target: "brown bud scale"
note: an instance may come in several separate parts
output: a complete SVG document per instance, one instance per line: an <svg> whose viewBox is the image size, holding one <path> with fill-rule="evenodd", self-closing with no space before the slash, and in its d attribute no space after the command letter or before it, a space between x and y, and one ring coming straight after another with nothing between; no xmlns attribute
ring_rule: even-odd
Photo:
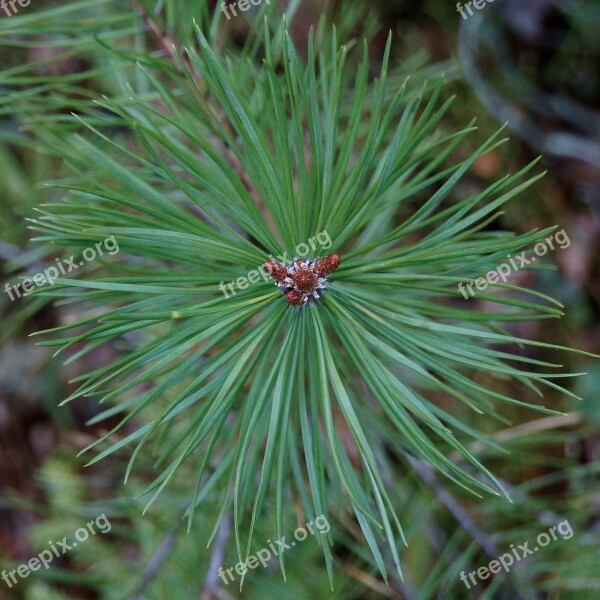
<svg viewBox="0 0 600 600"><path fill-rule="evenodd" d="M337 254L331 254L324 258L317 260L315 267L315 271L322 276L327 276L334 272L339 266L341 262L341 257Z"/></svg>
<svg viewBox="0 0 600 600"><path fill-rule="evenodd" d="M287 266L272 259L264 263L263 268L277 284L279 288L285 296L287 302L292 306L301 307L308 303L313 303L321 298L329 283L328 276L336 270L342 261L338 254L332 254L323 258L311 259L297 259Z"/></svg>

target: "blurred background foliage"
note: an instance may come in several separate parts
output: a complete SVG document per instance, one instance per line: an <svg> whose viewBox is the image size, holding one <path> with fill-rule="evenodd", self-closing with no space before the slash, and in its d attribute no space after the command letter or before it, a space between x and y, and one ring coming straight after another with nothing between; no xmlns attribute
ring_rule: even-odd
<svg viewBox="0 0 600 600"><path fill-rule="evenodd" d="M68 381L119 353L121 348L105 349L64 366L45 348L36 347L27 336L34 331L71 321L77 308L67 303L52 306L43 300L11 303L4 293L0 297L2 320L0 362L0 552L3 570L25 562L51 541L64 538L97 514L106 513L114 527L108 535L94 537L44 571L34 573L10 590L0 582L0 598L48 599L77 598L277 598L281 600L320 598L597 598L600 594L600 490L598 474L600 467L600 364L572 353L563 357L566 369L588 374L572 383L582 403L548 392L545 405L566 412L565 417L543 417L505 408L506 427L489 433L505 451L470 448L510 489L512 504L501 498L473 499L439 481L426 465L416 462L395 486L398 515L407 526L408 547L402 552L406 581L381 582L355 522L335 531L335 586L331 590L316 540L309 538L286 557L287 584L275 564L247 579L241 593L235 583L218 589L206 582L213 550L205 547L212 526L200 514L189 533L177 521L188 490L174 486L161 496L151 511L142 517L143 502L133 498L148 483L141 467L124 489L121 480L129 456L114 457L86 469L76 454L105 431L92 423L98 407L86 400L56 408L75 388ZM597 1L507 0L490 4L464 22L451 2L398 0L293 1L295 14L291 29L299 47L305 47L309 31L322 14L358 39L368 36L374 74L378 71L388 31L393 31L392 78L412 75L415 87L436 73L446 72L446 96L457 94L444 127L454 132L476 116L481 135L472 136L460 150L466 157L503 122L508 120L512 141L480 159L454 196L470 196L506 172L514 173L540 154L548 175L506 207L501 225L519 233L555 225L567 230L572 246L552 254L556 270L515 273L519 283L560 299L567 315L561 320L511 324L511 334L600 353L600 223L600 6ZM0 14L0 43L3 74L0 78L0 264L7 281L56 257L51 247L30 243L26 220L41 201L53 200L58 192L39 190L44 181L60 178L64 167L45 148L39 147L9 106L22 100L39 109L38 118L61 120L53 94L39 84L50 74L77 111L78 104L122 88L113 75L107 41L135 50L144 35L125 4L106 0L63 15L79 21L79 47L62 50L60 18L54 35L25 40L11 31L11 19ZM567 517L575 533L573 538L551 544L506 577L499 575L468 592L458 578L461 570L486 564L510 545L529 540ZM165 16L172 37L192 44L191 18L212 10L214 3L183 0ZM241 47L254 13L220 24L222 44ZM31 18L31 34L35 34L35 13L47 6L66 7L77 4L36 0L18 16ZM18 80L23 65L40 61L38 81L28 73ZM219 511L219 497L207 490L207 511ZM550 360L545 349L527 348L529 358ZM233 549L221 556L224 567L237 562ZM274 532L258 530L256 540L268 540ZM191 464L179 481L195 479ZM96 36L102 22L102 43Z"/></svg>

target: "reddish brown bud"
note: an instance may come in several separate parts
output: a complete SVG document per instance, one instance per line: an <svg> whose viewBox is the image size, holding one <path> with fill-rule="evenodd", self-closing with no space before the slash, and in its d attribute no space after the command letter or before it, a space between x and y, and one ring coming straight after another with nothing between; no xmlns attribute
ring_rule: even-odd
<svg viewBox="0 0 600 600"><path fill-rule="evenodd" d="M293 275L293 279L297 287L301 292L309 294L314 291L317 283L317 276L314 272L306 270L302 270L297 272Z"/></svg>
<svg viewBox="0 0 600 600"><path fill-rule="evenodd" d="M334 272L339 266L341 262L341 257L337 254L331 254L317 261L315 267L315 271L321 276L325 277Z"/></svg>
<svg viewBox="0 0 600 600"><path fill-rule="evenodd" d="M263 264L263 268L273 279L279 283L283 283L285 278L288 274L287 267L284 265L276 262L276 261L272 259Z"/></svg>
<svg viewBox="0 0 600 600"><path fill-rule="evenodd" d="M300 291L292 290L287 292L285 296L288 303L293 306L300 307L304 305L303 299L303 295Z"/></svg>

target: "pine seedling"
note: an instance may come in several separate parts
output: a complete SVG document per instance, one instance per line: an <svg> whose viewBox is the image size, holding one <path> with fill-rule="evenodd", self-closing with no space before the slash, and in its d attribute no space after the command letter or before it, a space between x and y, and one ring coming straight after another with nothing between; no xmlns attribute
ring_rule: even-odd
<svg viewBox="0 0 600 600"><path fill-rule="evenodd" d="M397 572L401 574L398 546L403 539L392 475L415 458L426 462L455 484L473 493L509 496L494 476L466 447L466 441L493 442L437 399L441 395L479 421L502 418L506 405L555 414L536 401L545 387L570 393L555 383L558 365L529 357L519 348L555 346L511 334L512 323L560 317L561 305L544 294L501 280L469 300L459 288L549 238L553 229L514 234L492 228L504 205L538 181L537 161L467 196L459 184L476 161L504 143L502 128L469 155L455 158L477 132L471 124L450 133L443 125L451 100L443 101L442 77L416 88L389 75L392 40L388 39L378 75L372 79L367 44L344 39L324 20L304 48L296 48L284 19L266 6L241 50L218 51L219 13L203 8L181 36L185 43L172 44L152 11L140 6L141 14L115 9L101 36L98 22L66 45L71 53L93 45L104 60L85 74L105 77L114 72L114 90L102 97L72 89L68 76L58 80L54 94L37 98L21 94L32 112L28 124L42 147L71 169L52 185L65 195L43 206L31 224L41 240L83 255L104 240L114 240L115 256L102 255L73 276L62 275L36 293L81 307L81 320L44 332L52 338L41 343L75 352L70 361L109 343L124 349L116 360L76 379L79 387L64 403L90 396L107 406L94 422L121 420L86 450L97 449L93 464L124 448L131 449L128 477L142 454L155 457L155 476L144 491L149 507L189 461L197 466L186 513L190 526L209 489L219 489L223 499L210 541L224 515L231 510L239 560L248 558L257 519L272 519L278 538L286 535L285 520L297 502L308 517L353 514L384 579L389 571L378 542L384 538ZM526 392L516 398L480 382L480 376L518 382ZM30 27L38 16L15 17L8 30ZM333 562L332 543L324 536L323 552L330 575ZM49 9L44 18L66 17L70 9ZM145 44L159 42L160 53L151 53ZM139 24L146 24L148 36L139 35Z"/></svg>

